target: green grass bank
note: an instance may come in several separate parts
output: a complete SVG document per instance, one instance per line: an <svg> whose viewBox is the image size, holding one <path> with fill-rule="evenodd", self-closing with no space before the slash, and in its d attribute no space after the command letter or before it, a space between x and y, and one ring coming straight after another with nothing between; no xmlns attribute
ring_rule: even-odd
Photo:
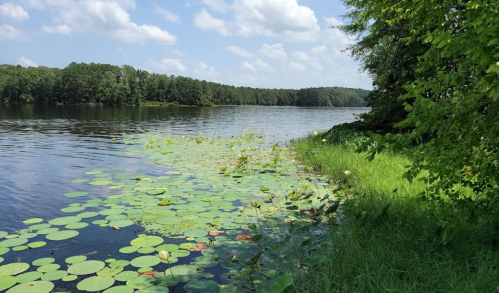
<svg viewBox="0 0 499 293"><path fill-rule="evenodd" d="M344 198L337 215L330 223L333 231L333 248L322 251L329 258L326 262L307 270L296 270L294 286L286 292L499 292L499 222L486 215L477 215L475 210L459 208L455 206L422 200L419 194L425 190L424 182L416 180L411 184L401 176L410 161L402 155L386 153L377 156L373 161L368 161L366 153L356 153L357 144L369 138L347 125L343 125L316 136L312 135L292 144L300 161L304 164L312 166L316 172L328 176L330 180L341 187L337 193Z"/></svg>

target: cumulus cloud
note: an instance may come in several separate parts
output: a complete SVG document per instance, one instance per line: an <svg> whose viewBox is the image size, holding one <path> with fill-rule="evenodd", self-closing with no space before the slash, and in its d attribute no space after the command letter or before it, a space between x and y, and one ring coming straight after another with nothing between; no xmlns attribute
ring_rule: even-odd
<svg viewBox="0 0 499 293"><path fill-rule="evenodd" d="M301 61L307 62L311 61L311 57L306 53L302 51L296 51L293 53L293 57L298 60Z"/></svg>
<svg viewBox="0 0 499 293"><path fill-rule="evenodd" d="M158 14L160 14L163 16L165 20L170 21L168 22L180 23L180 17L169 10L163 8L156 4L155 12Z"/></svg>
<svg viewBox="0 0 499 293"><path fill-rule="evenodd" d="M243 62L242 65L242 69L246 71L254 72L258 71L256 69L251 63L247 62Z"/></svg>
<svg viewBox="0 0 499 293"><path fill-rule="evenodd" d="M0 6L0 15L5 18L9 18L18 21L24 21L29 20L29 15L21 6L15 5L11 3L5 3L1 5Z"/></svg>
<svg viewBox="0 0 499 293"><path fill-rule="evenodd" d="M156 70L164 72L186 72L187 70L186 66L178 59L166 58L159 61L154 60L149 58L149 62Z"/></svg>
<svg viewBox="0 0 499 293"><path fill-rule="evenodd" d="M257 68L261 71L272 72L273 70L273 69L269 64L265 62L260 59L258 59L253 63L256 68Z"/></svg>
<svg viewBox="0 0 499 293"><path fill-rule="evenodd" d="M67 35L71 34L71 29L69 26L65 25L59 25L57 26L43 26L42 29L45 32L51 34L60 34Z"/></svg>
<svg viewBox="0 0 499 293"><path fill-rule="evenodd" d="M132 21L130 16L126 9L135 9L135 2L132 0L83 0L79 1L71 0L45 0L44 4L52 10L57 26L46 26L44 31L52 33L82 33L99 35L114 38L127 43L138 43L142 44L152 42L168 45L176 44L176 37L167 31L155 26L146 24L140 25Z"/></svg>
<svg viewBox="0 0 499 293"><path fill-rule="evenodd" d="M303 71L305 70L305 66L303 64L290 61L289 63L289 67L293 70L298 71Z"/></svg>
<svg viewBox="0 0 499 293"><path fill-rule="evenodd" d="M318 37L320 30L315 13L308 7L298 4L297 0L280 0L266 1L244 0L234 0L228 7L224 1L207 0L203 0L204 4L216 12L230 12L232 19L228 21L213 16L205 9L203 9L195 15L194 22L197 28L208 30L213 30L223 35L234 35L246 37L253 36L266 36L282 38L289 41L304 42L314 41Z"/></svg>
<svg viewBox="0 0 499 293"><path fill-rule="evenodd" d="M26 67L38 67L38 65L31 60L26 58L23 56L19 58L18 57L17 63L18 61L18 64L23 66Z"/></svg>
<svg viewBox="0 0 499 293"><path fill-rule="evenodd" d="M21 30L16 29L9 25L7 25L3 24L5 25L0 25L0 41L7 40L22 40L26 37L24 37L24 32Z"/></svg>
<svg viewBox="0 0 499 293"><path fill-rule="evenodd" d="M196 65L194 72L198 75L202 77L208 77L215 78L220 76L220 74L216 71L214 67L210 66L203 62L198 62Z"/></svg>
<svg viewBox="0 0 499 293"><path fill-rule="evenodd" d="M230 52L240 56L243 57L247 58L251 58L253 55L253 54L238 46L228 46L226 49Z"/></svg>
<svg viewBox="0 0 499 293"><path fill-rule="evenodd" d="M271 58L280 59L286 59L287 57L283 44L279 44L269 45L265 43L264 44L260 50L260 54L261 53L267 57Z"/></svg>

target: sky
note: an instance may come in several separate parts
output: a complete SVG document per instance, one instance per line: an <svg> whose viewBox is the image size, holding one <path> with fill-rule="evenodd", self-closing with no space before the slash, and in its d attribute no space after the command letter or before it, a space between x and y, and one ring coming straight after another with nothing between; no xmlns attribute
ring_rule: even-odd
<svg viewBox="0 0 499 293"><path fill-rule="evenodd" d="M372 81L367 74L359 71L359 64L344 50L348 44L355 42L355 37L346 35L333 26L348 22L342 16L347 12L341 0L136 0L0 0L0 63L27 66L42 66L63 68L72 62L103 63L121 66L125 64L154 73L184 76L231 85L264 88L285 88L292 89L335 86L368 89L372 89Z"/></svg>

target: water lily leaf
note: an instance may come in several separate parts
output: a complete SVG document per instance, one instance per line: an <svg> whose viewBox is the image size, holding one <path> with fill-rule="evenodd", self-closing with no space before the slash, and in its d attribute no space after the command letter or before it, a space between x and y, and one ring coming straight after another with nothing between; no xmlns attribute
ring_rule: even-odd
<svg viewBox="0 0 499 293"><path fill-rule="evenodd" d="M136 289L140 289L148 287L154 285L156 281L154 277L147 275L142 275L144 276L139 276L131 280L127 281L126 285L131 288ZM163 292L165 290L164 286L163 288Z"/></svg>
<svg viewBox="0 0 499 293"><path fill-rule="evenodd" d="M113 221L109 223L109 226L114 227L122 228L130 226L135 224L134 221L130 220L116 220L118 221Z"/></svg>
<svg viewBox="0 0 499 293"><path fill-rule="evenodd" d="M272 285L269 293L278 293L283 291L284 289L293 284L294 280L292 276L293 275L288 274L277 278L275 279L273 284Z"/></svg>
<svg viewBox="0 0 499 293"><path fill-rule="evenodd" d="M164 293L165 289L165 286L151 286L139 290L134 293Z"/></svg>
<svg viewBox="0 0 499 293"><path fill-rule="evenodd" d="M114 261L110 263L109 262L109 267L112 268L122 267L123 268L129 265L130 263L129 261L125 260L118 260Z"/></svg>
<svg viewBox="0 0 499 293"><path fill-rule="evenodd" d="M337 201L327 209L325 213L326 215L329 214L336 212L339 206L340 202L341 201Z"/></svg>
<svg viewBox="0 0 499 293"><path fill-rule="evenodd" d="M138 247L145 247L156 246L164 242L164 239L158 236L142 236L144 237L139 237L135 239L130 242L130 245Z"/></svg>
<svg viewBox="0 0 499 293"><path fill-rule="evenodd" d="M28 242L28 239L22 238L13 238L15 239L10 239L4 240L0 242L0 249L3 248L7 248L11 247L18 246L25 244ZM1 256L1 252L0 254Z"/></svg>
<svg viewBox="0 0 499 293"><path fill-rule="evenodd" d="M105 277L95 276L83 280L77 284L77 289L79 290L91 292L96 292L104 290L112 286L115 282L114 278L110 277Z"/></svg>
<svg viewBox="0 0 499 293"><path fill-rule="evenodd" d="M172 204L172 201L166 200L165 200L158 202L157 205L160 206L167 206Z"/></svg>
<svg viewBox="0 0 499 293"><path fill-rule="evenodd" d="M6 293L49 293L55 286L52 282L46 281L35 281L33 282L23 283L9 289Z"/></svg>
<svg viewBox="0 0 499 293"><path fill-rule="evenodd" d="M47 243L43 241L38 241L36 242L28 243L27 246L29 249L33 249L42 247L46 245Z"/></svg>
<svg viewBox="0 0 499 293"><path fill-rule="evenodd" d="M41 266L51 264L56 261L55 260L54 258L47 257L49 258L41 258L33 261L32 264L34 266Z"/></svg>
<svg viewBox="0 0 499 293"><path fill-rule="evenodd" d="M104 269L98 272L97 273L98 276L106 277L110 277L114 276L123 271L123 267L117 267L113 268L105 267Z"/></svg>
<svg viewBox="0 0 499 293"><path fill-rule="evenodd" d="M68 216L66 217L60 217L49 221L49 224L58 226L62 226L67 225L72 223L76 223L81 221L81 219L80 217L72 216Z"/></svg>
<svg viewBox="0 0 499 293"><path fill-rule="evenodd" d="M61 266L58 264L48 264L46 265L41 266L36 270L40 272L46 273L58 270Z"/></svg>
<svg viewBox="0 0 499 293"><path fill-rule="evenodd" d="M79 232L75 230L62 230L64 231L60 231L46 235L46 239L56 241L64 240L69 239L75 237L79 235Z"/></svg>
<svg viewBox="0 0 499 293"><path fill-rule="evenodd" d="M43 219L41 218L30 218L32 219L28 219L22 222L25 224L35 224L43 222ZM2 238L1 236L0 238Z"/></svg>
<svg viewBox="0 0 499 293"><path fill-rule="evenodd" d="M143 247L139 249L138 248L137 252L143 254L149 254L157 250L153 247Z"/></svg>
<svg viewBox="0 0 499 293"><path fill-rule="evenodd" d="M42 281L53 281L60 280L67 276L68 275L67 271L59 270L54 270L56 271L51 271L44 274L41 278Z"/></svg>
<svg viewBox="0 0 499 293"><path fill-rule="evenodd" d="M214 293L219 292L219 286L216 282L209 280L194 280L184 285L184 290L188 293Z"/></svg>
<svg viewBox="0 0 499 293"><path fill-rule="evenodd" d="M69 275L67 276L62 278L62 281L66 282L70 282L75 280L79 277L75 275Z"/></svg>
<svg viewBox="0 0 499 293"><path fill-rule="evenodd" d="M30 265L26 263L10 263L12 264L8 264L1 266L0 267L0 276L11 276L16 275L25 271L29 269Z"/></svg>
<svg viewBox="0 0 499 293"><path fill-rule="evenodd" d="M86 260L87 260L87 256L83 255L77 255L79 256L74 256L66 258L65 261L66 263L70 264L74 264L82 262Z"/></svg>
<svg viewBox="0 0 499 293"><path fill-rule="evenodd" d="M24 283L31 282L37 280L42 277L43 273L36 271L30 271L32 272L27 272L16 276L18 283Z"/></svg>
<svg viewBox="0 0 499 293"><path fill-rule="evenodd" d="M105 265L105 263L101 261L93 260L89 260L91 261L85 261L71 265L68 269L68 273L75 275L87 275L95 273L103 269Z"/></svg>
<svg viewBox="0 0 499 293"><path fill-rule="evenodd" d="M326 261L327 260L327 256L320 254L316 254L314 255L309 257L304 260L303 265L308 266L313 266Z"/></svg>
<svg viewBox="0 0 499 293"><path fill-rule="evenodd" d="M66 213L70 213L79 212L85 209L85 207L79 206L72 206L70 207L63 208L59 211Z"/></svg>
<svg viewBox="0 0 499 293"><path fill-rule="evenodd" d="M114 276L115 280L123 282L126 282L135 278L139 275L139 273L134 271L124 271Z"/></svg>
<svg viewBox="0 0 499 293"><path fill-rule="evenodd" d="M237 235L236 238L237 240L241 240L250 239L253 237L249 234L245 233L241 233Z"/></svg>
<svg viewBox="0 0 499 293"><path fill-rule="evenodd" d="M58 228L52 227L54 228L48 228L42 229L37 231L37 234L41 235L45 235L59 231L59 228Z"/></svg>
<svg viewBox="0 0 499 293"><path fill-rule="evenodd" d="M0 291L7 289L15 285L18 281L18 280L16 277L12 276L0 276Z"/></svg>
<svg viewBox="0 0 499 293"><path fill-rule="evenodd" d="M119 250L119 252L127 254L136 252L138 249L138 247L132 246L127 246L129 247L124 247Z"/></svg>
<svg viewBox="0 0 499 293"><path fill-rule="evenodd" d="M155 256L143 256L133 259L130 263L131 265L137 267L152 267L160 263L161 261L161 259L159 257Z"/></svg>

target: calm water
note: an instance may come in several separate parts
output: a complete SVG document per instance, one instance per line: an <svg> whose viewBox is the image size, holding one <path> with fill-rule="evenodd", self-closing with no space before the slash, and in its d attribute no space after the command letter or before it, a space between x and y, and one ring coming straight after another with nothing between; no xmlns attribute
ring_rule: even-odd
<svg viewBox="0 0 499 293"><path fill-rule="evenodd" d="M79 199L63 197L64 193L79 190L79 185L72 183L73 179L92 178L84 172L97 168L122 167L121 173L134 173L141 172L153 175L164 173L164 170L154 170L141 159L126 155L126 145L111 142L111 138L134 133L154 132L183 134L202 132L204 136L215 135L226 136L237 135L251 126L255 131L275 136L275 140L283 144L291 139L302 137L314 131L326 130L335 125L356 120L354 114L368 112L369 108L343 108L254 107L250 106L205 108L173 107L130 107L112 108L81 106L10 106L0 105L0 231L13 232L24 227L21 221L34 217L49 219L68 215L59 210L73 203L78 203ZM124 234L120 237L115 236L107 244L105 235L96 228L83 229L93 236L80 238L80 245L90 251L94 250L105 251L105 247L113 242L125 242L135 238L133 234ZM114 192L103 187L86 185L85 189L95 198L104 198ZM59 247L60 253L64 254L64 247ZM72 246L69 250L79 249Z"/></svg>

